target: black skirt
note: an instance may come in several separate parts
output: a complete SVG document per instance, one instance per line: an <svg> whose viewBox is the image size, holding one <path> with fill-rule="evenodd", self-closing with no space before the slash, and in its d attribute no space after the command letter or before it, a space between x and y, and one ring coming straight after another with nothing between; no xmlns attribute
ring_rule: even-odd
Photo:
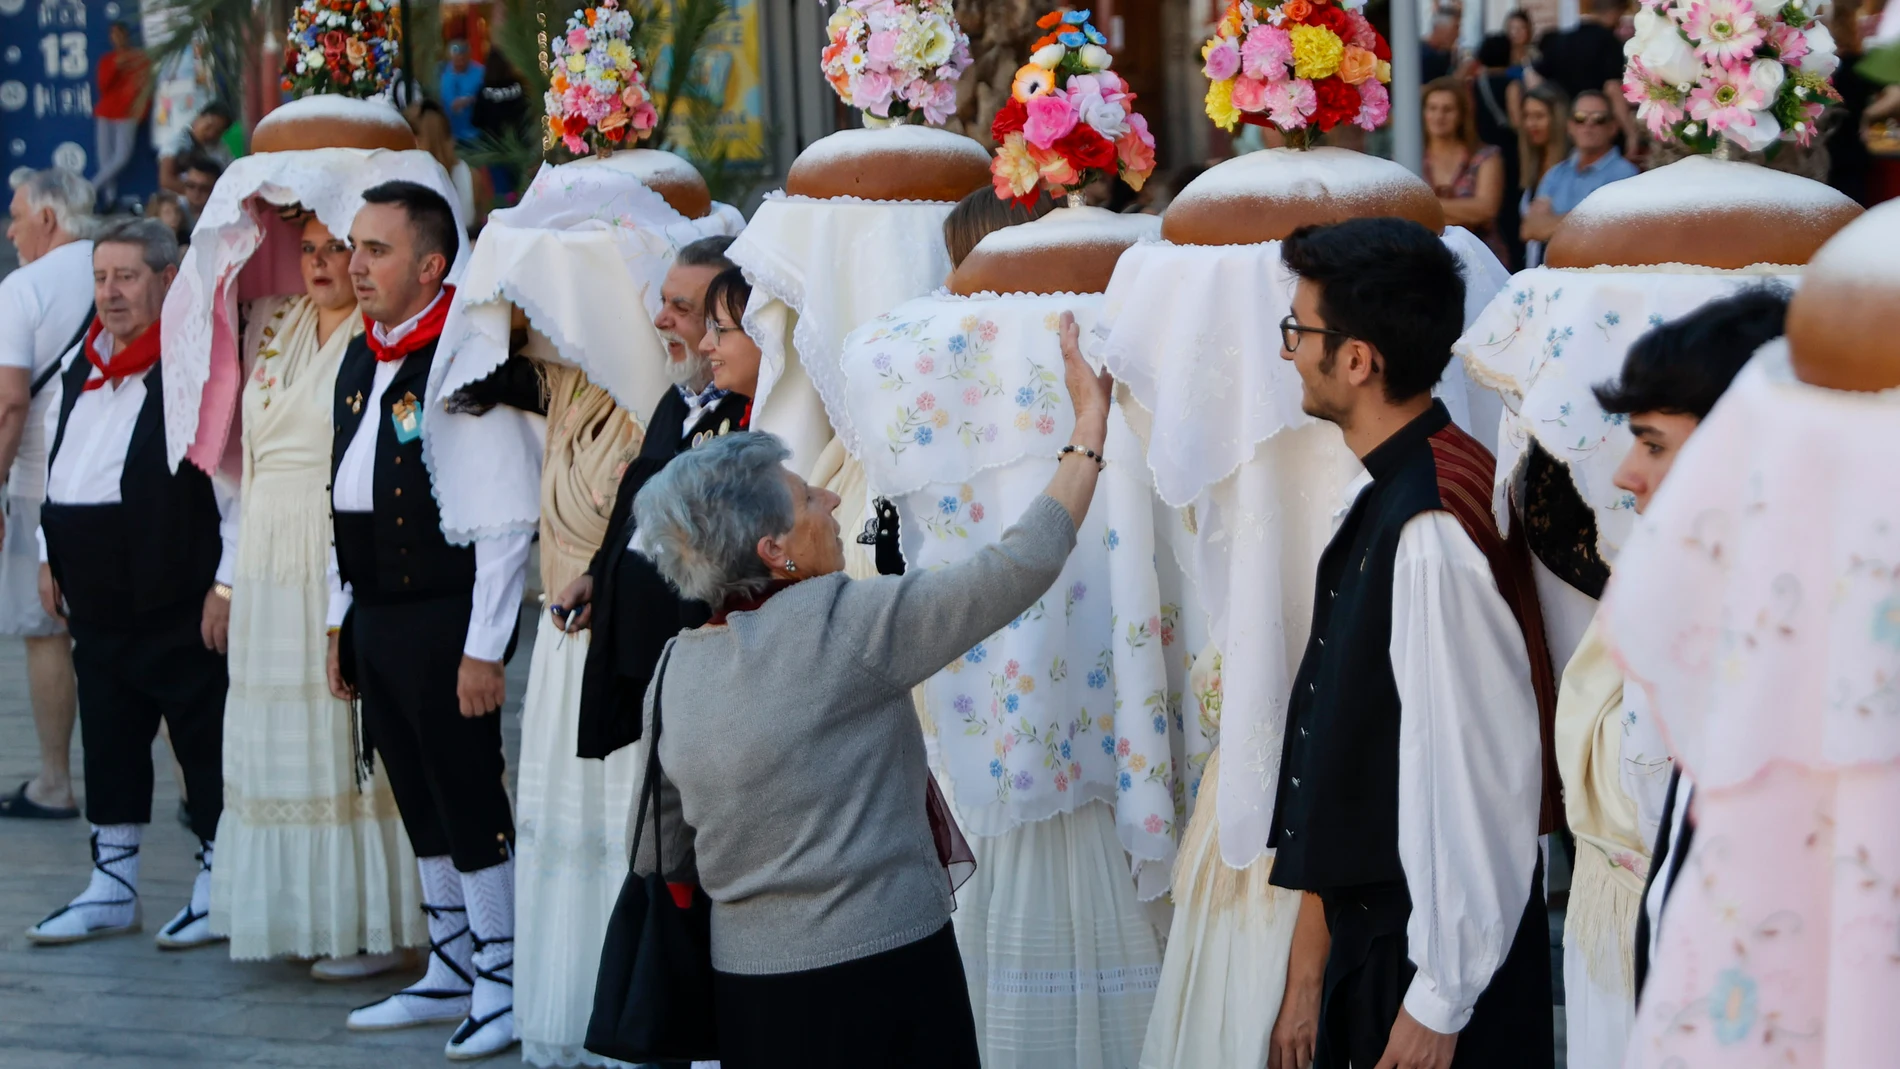
<svg viewBox="0 0 1900 1069"><path fill-rule="evenodd" d="M966 980L951 924L929 937L876 955L815 970L768 975L714 974L721 1066L730 1069L979 1069L978 1046Z"/></svg>

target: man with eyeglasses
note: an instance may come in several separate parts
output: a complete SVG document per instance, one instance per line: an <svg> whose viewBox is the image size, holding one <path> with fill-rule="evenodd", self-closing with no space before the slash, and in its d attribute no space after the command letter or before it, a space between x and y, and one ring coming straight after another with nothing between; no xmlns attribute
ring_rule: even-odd
<svg viewBox="0 0 1900 1069"><path fill-rule="evenodd" d="M1348 489L1344 516L1318 564L1311 635L1290 695L1268 845L1276 850L1270 882L1303 893L1287 980L1319 1022L1310 1065L1326 1069L1450 1069L1454 1067L1550 1067L1554 1059L1549 938L1537 837L1558 815L1548 741L1555 685L1521 524L1502 536L1491 511L1493 455L1455 425L1433 392L1462 328L1465 287L1457 260L1436 235L1414 222L1379 217L1297 230L1283 243L1283 261L1299 282L1281 341L1302 382L1304 412L1337 425L1366 470ZM1289 1069L1306 1069L1309 1051L1298 1048L1275 1059Z"/></svg>
<svg viewBox="0 0 1900 1069"><path fill-rule="evenodd" d="M1562 218L1591 193L1609 183L1638 175L1638 168L1624 157L1615 143L1621 133L1607 95L1597 90L1586 90L1575 97L1567 131L1574 149L1569 157L1552 167L1541 180L1519 231L1527 241L1527 265L1536 266L1542 263L1543 244L1550 240Z"/></svg>

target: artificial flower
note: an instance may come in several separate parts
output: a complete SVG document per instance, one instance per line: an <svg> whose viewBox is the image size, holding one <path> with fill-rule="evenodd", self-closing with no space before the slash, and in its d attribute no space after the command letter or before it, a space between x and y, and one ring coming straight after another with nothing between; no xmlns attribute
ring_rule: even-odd
<svg viewBox="0 0 1900 1069"><path fill-rule="evenodd" d="M1026 104L1028 116L1023 131L1026 140L1034 147L1047 150L1072 130L1080 120L1076 109L1064 93L1057 91L1038 96Z"/></svg>
<svg viewBox="0 0 1900 1069"><path fill-rule="evenodd" d="M1004 104L994 117L991 129L992 140L1000 144L1012 133L1021 132L1027 120L1027 108L1022 102L1012 99Z"/></svg>
<svg viewBox="0 0 1900 1069"><path fill-rule="evenodd" d="M1692 84L1700 75L1703 65L1694 48L1671 19L1644 8L1635 15L1635 32L1624 48L1626 57L1640 63L1654 77L1669 85L1684 86Z"/></svg>
<svg viewBox="0 0 1900 1069"><path fill-rule="evenodd" d="M1752 0L1695 0L1689 6L1681 27L1695 44L1695 53L1706 60L1721 62L1749 58L1767 37L1757 16Z"/></svg>
<svg viewBox="0 0 1900 1069"><path fill-rule="evenodd" d="M1123 103L1127 97L1120 79L1113 75L1078 75L1070 78L1064 91L1075 110L1080 122L1091 126L1102 136L1111 140L1120 136L1127 126L1127 110Z"/></svg>
<svg viewBox="0 0 1900 1069"><path fill-rule="evenodd" d="M1772 101L1786 79L1785 68L1779 61L1770 59L1759 59L1748 65L1750 83L1765 94L1767 99Z"/></svg>
<svg viewBox="0 0 1900 1069"><path fill-rule="evenodd" d="M1055 86L1055 76L1050 70L1032 63L1025 65L1018 70L1012 84L1012 99L1025 104L1052 91Z"/></svg>
<svg viewBox="0 0 1900 1069"><path fill-rule="evenodd" d="M1033 52L1030 58L1030 63L1048 70L1053 70L1068 52L1060 43L1051 43L1040 48Z"/></svg>
<svg viewBox="0 0 1900 1069"><path fill-rule="evenodd" d="M1748 66L1736 65L1714 67L1688 96L1688 111L1691 117L1705 124L1712 132L1726 130L1730 125L1743 124L1752 125L1751 113L1767 106L1768 95L1750 82Z"/></svg>
<svg viewBox="0 0 1900 1069"><path fill-rule="evenodd" d="M1091 43L1083 47L1079 53L1079 58L1083 66L1090 71L1100 71L1107 70L1112 63L1112 56L1107 50L1098 44Z"/></svg>
<svg viewBox="0 0 1900 1069"><path fill-rule="evenodd" d="M1354 45L1347 45L1343 51L1338 72L1340 79L1351 85L1358 85L1369 80L1375 80L1379 61L1372 52Z"/></svg>
<svg viewBox="0 0 1900 1069"><path fill-rule="evenodd" d="M1231 81L1211 81L1205 96L1204 104L1206 114L1217 126L1231 131L1240 120L1240 113L1234 102L1232 94L1235 82Z"/></svg>
<svg viewBox="0 0 1900 1069"><path fill-rule="evenodd" d="M896 60L899 35L896 31L888 30L871 33L865 43L865 54L869 62L883 66L889 66Z"/></svg>
<svg viewBox="0 0 1900 1069"><path fill-rule="evenodd" d="M1041 175L1037 163L1030 155L1021 132L1013 132L1000 141L992 165L993 185L1000 199L1015 199L1031 196L1037 188Z"/></svg>
<svg viewBox="0 0 1900 1069"><path fill-rule="evenodd" d="M1723 130L1724 134L1748 152L1761 152L1780 139L1782 129L1777 119L1767 110L1749 112L1745 121L1732 123Z"/></svg>
<svg viewBox="0 0 1900 1069"><path fill-rule="evenodd" d="M1330 76L1338 70L1343 54L1344 44L1333 31L1324 27L1297 25L1289 29L1294 60L1294 76L1301 79L1322 79Z"/></svg>
<svg viewBox="0 0 1900 1069"><path fill-rule="evenodd" d="M1063 156L1052 149L1044 150L1031 145L1027 148L1031 157L1038 165L1040 177L1052 186L1065 189L1078 183L1080 172Z"/></svg>
<svg viewBox="0 0 1900 1069"><path fill-rule="evenodd" d="M1313 0L1287 0L1278 7L1277 11L1287 22L1298 23L1305 23L1312 18L1314 10Z"/></svg>
<svg viewBox="0 0 1900 1069"><path fill-rule="evenodd" d="M1231 79L1239 72L1241 64L1240 49L1231 38L1222 38L1211 42L1204 48L1204 73L1210 80L1219 81Z"/></svg>
<svg viewBox="0 0 1900 1069"><path fill-rule="evenodd" d="M1839 67L1840 62L1835 41L1827 27L1817 22L1802 31L1806 49L1796 65L1799 70L1824 77L1831 77Z"/></svg>
<svg viewBox="0 0 1900 1069"><path fill-rule="evenodd" d="M1354 119L1354 124L1367 131L1376 129L1388 120L1390 112L1390 100L1389 93L1385 86L1376 80L1369 80L1358 87L1361 104L1359 112Z"/></svg>
<svg viewBox="0 0 1900 1069"><path fill-rule="evenodd" d="M1077 123L1070 132L1052 146L1053 150L1065 157L1078 171L1088 169L1109 170L1115 167L1118 156L1115 144L1085 124Z"/></svg>
<svg viewBox="0 0 1900 1069"><path fill-rule="evenodd" d="M1261 26L1248 33L1240 49L1243 72L1250 77L1262 81L1285 81L1293 61L1291 40L1285 28L1270 26Z"/></svg>
<svg viewBox="0 0 1900 1069"><path fill-rule="evenodd" d="M1297 79L1288 81L1268 84L1266 101L1269 120L1282 129L1296 129L1304 127L1307 118L1313 114L1317 106L1317 98L1311 81Z"/></svg>
<svg viewBox="0 0 1900 1069"><path fill-rule="evenodd" d="M1314 124L1323 132L1329 131L1340 123L1353 120L1361 110L1361 95L1357 89L1337 78L1325 78L1314 83L1316 106L1313 117Z"/></svg>
<svg viewBox="0 0 1900 1069"><path fill-rule="evenodd" d="M1266 90L1269 83L1244 75L1233 79L1231 93L1232 101L1235 107L1244 112L1259 113L1266 110Z"/></svg>
<svg viewBox="0 0 1900 1069"><path fill-rule="evenodd" d="M1129 120L1129 128L1116 142L1117 155L1123 170L1123 175L1138 192L1142 183L1155 167L1155 142L1144 115L1132 113Z"/></svg>
<svg viewBox="0 0 1900 1069"><path fill-rule="evenodd" d="M851 105L882 117L887 115L895 90L890 75L880 69L868 69L860 73L853 86Z"/></svg>

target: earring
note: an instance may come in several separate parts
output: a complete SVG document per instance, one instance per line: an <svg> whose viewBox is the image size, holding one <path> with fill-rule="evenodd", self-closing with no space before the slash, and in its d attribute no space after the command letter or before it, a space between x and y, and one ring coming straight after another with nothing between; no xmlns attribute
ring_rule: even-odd
<svg viewBox="0 0 1900 1069"><path fill-rule="evenodd" d="M797 571L797 565L789 558L783 562L783 569L787 575L794 575Z"/></svg>

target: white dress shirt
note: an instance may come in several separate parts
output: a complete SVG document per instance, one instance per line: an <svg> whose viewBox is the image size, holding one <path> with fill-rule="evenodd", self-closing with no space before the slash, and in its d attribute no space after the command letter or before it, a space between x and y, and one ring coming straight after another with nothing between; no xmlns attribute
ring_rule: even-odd
<svg viewBox="0 0 1900 1069"><path fill-rule="evenodd" d="M532 538L529 533L515 533L479 540L475 543L476 573L470 618L463 653L472 659L501 662L516 625ZM333 509L337 512L365 513L373 511L374 455L381 418L363 418L342 457L333 486ZM331 593L327 621L329 627L339 627L353 600L351 586L341 580L335 549L331 547L328 572ZM407 358L377 363L370 393L373 412L383 413L382 397ZM424 316L446 297L446 290L414 317L390 330L377 322L370 327L373 334L382 344L394 344L412 332Z"/></svg>
<svg viewBox="0 0 1900 1069"><path fill-rule="evenodd" d="M1418 967L1402 1005L1416 1021L1441 1034L1460 1032L1509 951L1526 908L1538 854L1542 761L1538 709L1523 632L1496 584L1488 560L1451 513L1433 510L1412 518L1401 531L1394 567L1390 659L1400 699L1399 768L1399 853L1413 907L1407 926L1407 955ZM1364 474L1348 489L1349 501L1372 480Z"/></svg>
<svg viewBox="0 0 1900 1069"><path fill-rule="evenodd" d="M93 301L91 241L74 241L57 247L0 279L0 367L24 368L31 383L69 352L68 343L81 325ZM46 449L43 426L57 391L50 381L33 400L10 474L0 468L0 482L5 482L9 494L38 501L44 497Z"/></svg>
<svg viewBox="0 0 1900 1069"><path fill-rule="evenodd" d="M139 413L148 397L145 371L81 393L69 414L63 443L48 472L45 499L50 503L73 505L120 504L123 469ZM210 479L220 516L221 554L215 576L216 582L229 585L233 581L240 516L238 484L221 474L213 474ZM53 416L44 421L45 450L50 456L58 430L57 410L62 403L63 381L55 379L42 393L43 398L50 394ZM94 342L94 352L110 366L113 337L103 331ZM41 561L46 561L44 535L39 534Z"/></svg>

